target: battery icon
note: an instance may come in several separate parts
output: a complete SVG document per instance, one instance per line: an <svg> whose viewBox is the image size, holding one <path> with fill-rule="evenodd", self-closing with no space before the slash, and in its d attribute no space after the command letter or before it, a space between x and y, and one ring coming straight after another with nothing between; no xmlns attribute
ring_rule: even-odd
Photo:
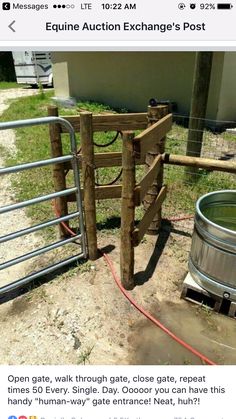
<svg viewBox="0 0 236 419"><path fill-rule="evenodd" d="M233 6L232 4L228 3L218 3L217 5L217 9L222 10L228 10L232 8Z"/></svg>

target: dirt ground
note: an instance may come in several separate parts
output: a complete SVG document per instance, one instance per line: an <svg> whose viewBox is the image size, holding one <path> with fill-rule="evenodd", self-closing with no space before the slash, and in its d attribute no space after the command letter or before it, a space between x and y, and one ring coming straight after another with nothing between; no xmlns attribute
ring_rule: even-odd
<svg viewBox="0 0 236 419"><path fill-rule="evenodd" d="M103 258L102 257L93 263L88 262L23 295L5 303L0 306L0 331L1 335L0 354L0 363L6 364L201 364L200 360L171 339L149 321L128 302L118 288ZM181 252L191 241L190 237L180 234L181 227L177 229L167 226L159 238L150 237L137 248L135 260L137 285L131 293L138 303L160 320L175 333L218 364L236 364L236 349L235 320L208 310L180 299L181 285L187 270L187 252ZM119 238L112 235L103 235L100 239L100 247L107 248L117 271L119 272Z"/></svg>
<svg viewBox="0 0 236 419"><path fill-rule="evenodd" d="M24 294L0 305L0 364L162 364L201 364L200 360L178 344L151 323L128 302L118 288L103 257L94 262L85 262ZM137 285L130 293L139 304L160 320L176 334L217 363L224 364L236 364L236 320L212 312L206 308L192 304L180 299L182 284L187 272L187 266L193 220L170 224L165 221L159 237L146 236L142 243L135 251L135 280ZM119 237L114 234L99 233L99 247L104 249L109 255L113 262L116 270L119 275ZM0 206L9 202L10 185L1 186L2 194ZM17 246L16 247L4 246L0 257L3 259L17 252ZM21 241L19 247L20 251L29 251L27 241ZM8 231L9 219L5 216L5 227ZM24 270L16 272L18 277L24 275ZM11 142L14 149L14 137ZM24 223L31 223L24 218ZM21 213L21 218L27 216Z"/></svg>
<svg viewBox="0 0 236 419"><path fill-rule="evenodd" d="M14 226L17 225L19 230L22 228L26 228L30 226L30 220L27 219L24 209L19 209L21 210L11 212L11 217L9 217L9 213L2 214L0 220L0 236L1 236L14 231ZM8 107L11 100L22 97L34 95L38 93L38 89L30 89L17 88L13 89L0 90L0 116ZM22 239L20 238L13 241L8 242L8 244L0 244L0 263L4 262L20 255L22 251ZM1 191L0 198L0 207L14 203L14 197L11 186L11 177L8 175L1 177L0 184ZM29 262L25 262L10 269L5 269L2 273L0 270L0 287L12 281L12 276L17 276L21 277L25 275L29 264ZM12 130L0 130L0 146L9 151L13 156L16 152L15 139L15 132ZM40 238L33 233L30 238L26 236L23 245L27 251L32 251L40 242ZM5 165L4 159L0 154L0 167L4 167Z"/></svg>

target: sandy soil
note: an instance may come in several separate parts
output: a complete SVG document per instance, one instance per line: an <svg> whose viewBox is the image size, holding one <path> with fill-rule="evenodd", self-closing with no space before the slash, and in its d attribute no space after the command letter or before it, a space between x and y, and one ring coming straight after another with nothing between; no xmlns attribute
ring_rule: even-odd
<svg viewBox="0 0 236 419"><path fill-rule="evenodd" d="M30 237L25 235L24 240L20 238L0 245L0 263L3 263L16 257L26 252L33 250L38 243L39 245L39 238L35 235L31 233ZM24 209L21 209L16 211L11 212L11 216L9 218L9 213L1 214L0 217L0 236L6 235L8 233L15 231L16 227L19 230L30 226L30 220L26 217ZM18 89L0 90L0 116L8 107L11 100L26 96L37 94L38 89L30 89L16 88ZM16 279L23 277L30 268L30 262L25 262L6 269L0 273L0 287L12 282L13 278ZM11 177L8 175L1 177L0 184L1 191L0 198L0 207L14 203L14 193L11 187ZM16 153L15 142L15 134L13 130L0 131L0 145L6 149L12 154ZM4 160L0 155L0 167L5 167Z"/></svg>
<svg viewBox="0 0 236 419"><path fill-rule="evenodd" d="M89 262L84 263L31 290L26 293L0 305L0 364L183 364L200 364L200 360L188 352L153 325L128 302L119 290L103 257L93 263ZM159 319L175 333L216 362L226 364L236 364L236 324L235 320L211 312L203 308L180 299L182 283L187 271L188 252L190 248L193 220L176 223L164 223L159 237L146 237L135 252L135 280L137 285L131 294L139 304ZM114 263L115 269L119 274L119 237L112 234L99 233L99 247L105 249ZM1 183L1 189L5 189L2 194L0 205L5 204L13 199L10 183ZM6 231L15 223L19 228L19 220L6 217L0 225ZM16 256L17 246L13 247L5 246L1 258ZM20 241L21 251L27 251L29 245ZM11 143L14 151L14 135L8 132L8 143L12 137ZM21 217L26 225L30 222L22 212ZM2 137L1 143L6 144L6 137ZM18 90L14 94L21 94ZM16 275L22 274L19 270Z"/></svg>
<svg viewBox="0 0 236 419"><path fill-rule="evenodd" d="M103 258L100 258L92 264L88 262L36 288L25 294L5 303L0 306L0 331L1 335L0 352L0 362L6 364L180 364L201 364L200 360L192 355L144 318L125 298L119 290ZM187 254L185 250L191 239L175 231L168 231L168 226L167 231L163 230L159 238L150 237L136 249L136 277L137 285L131 294L139 303L178 335L217 363L236 364L236 355L235 320L214 313L180 299L181 285L187 270ZM100 239L100 247L109 246L111 259L119 273L119 238L111 235L103 235Z"/></svg>

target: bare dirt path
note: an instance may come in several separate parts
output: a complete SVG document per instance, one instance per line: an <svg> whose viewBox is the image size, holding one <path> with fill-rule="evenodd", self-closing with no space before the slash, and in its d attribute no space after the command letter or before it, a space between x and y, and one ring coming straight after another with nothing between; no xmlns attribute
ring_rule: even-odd
<svg viewBox="0 0 236 419"><path fill-rule="evenodd" d="M25 235L24 239L20 238L6 243L0 244L0 263L3 263L24 253L31 251L39 240L36 235L31 234L30 237ZM11 212L11 217L8 213L0 215L0 237L7 234L30 226L30 221L26 215L24 209L22 209ZM5 110L9 107L11 100L39 93L37 89L29 89L18 88L14 89L0 90L0 117ZM28 270L29 262L24 262L0 272L0 287L24 276ZM0 188L1 192L0 197L0 207L14 203L14 193L11 186L11 176L7 175L0 178ZM0 131L0 145L12 155L16 152L15 141L15 134L13 130ZM5 165L4 159L0 154L0 167L4 167Z"/></svg>

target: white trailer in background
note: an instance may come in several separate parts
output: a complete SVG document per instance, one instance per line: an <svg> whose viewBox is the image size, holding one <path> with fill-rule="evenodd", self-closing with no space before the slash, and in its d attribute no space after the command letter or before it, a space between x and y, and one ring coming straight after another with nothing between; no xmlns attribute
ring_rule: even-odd
<svg viewBox="0 0 236 419"><path fill-rule="evenodd" d="M53 79L51 57L51 53L49 52L18 51L20 52L13 52L13 57L17 83L24 84L49 86L53 86Z"/></svg>

